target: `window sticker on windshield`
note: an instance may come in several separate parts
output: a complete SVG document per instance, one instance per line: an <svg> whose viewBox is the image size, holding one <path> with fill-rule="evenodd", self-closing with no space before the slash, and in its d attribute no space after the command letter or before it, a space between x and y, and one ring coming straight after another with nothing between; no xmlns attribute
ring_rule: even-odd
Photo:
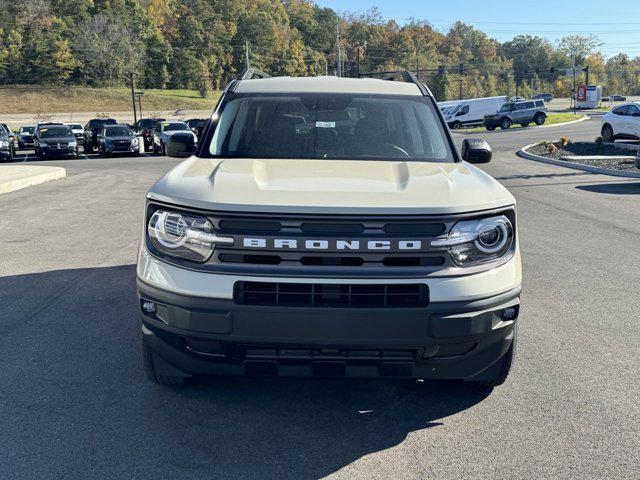
<svg viewBox="0 0 640 480"><path fill-rule="evenodd" d="M327 122L317 121L315 125L316 125L316 128L335 128L336 126L336 122Z"/></svg>

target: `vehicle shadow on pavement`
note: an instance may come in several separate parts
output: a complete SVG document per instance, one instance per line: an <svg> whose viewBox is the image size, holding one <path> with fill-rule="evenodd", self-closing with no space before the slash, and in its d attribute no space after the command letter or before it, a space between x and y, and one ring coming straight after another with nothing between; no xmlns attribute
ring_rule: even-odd
<svg viewBox="0 0 640 480"><path fill-rule="evenodd" d="M577 189L595 193L599 193L621 195L640 195L640 183L603 183L601 184L582 185L576 186Z"/></svg>
<svg viewBox="0 0 640 480"><path fill-rule="evenodd" d="M104 478L319 478L337 471L364 456L400 445L410 433L445 424L445 418L473 407L487 397L491 391L475 391L453 382L436 382L329 379L207 378L179 388L159 387L148 382L141 368L134 265L67 270L0 277L0 342L0 368L2 424L0 478L84 478L95 475ZM436 443L439 429L434 429L432 440Z"/></svg>

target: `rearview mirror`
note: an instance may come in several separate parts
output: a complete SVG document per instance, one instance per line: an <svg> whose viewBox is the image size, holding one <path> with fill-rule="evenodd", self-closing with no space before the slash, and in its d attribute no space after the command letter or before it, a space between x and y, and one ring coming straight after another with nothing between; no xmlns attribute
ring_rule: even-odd
<svg viewBox="0 0 640 480"><path fill-rule="evenodd" d="M490 163L492 156L492 149L486 141L482 139L464 139L462 145L461 152L463 160L473 164Z"/></svg>
<svg viewBox="0 0 640 480"><path fill-rule="evenodd" d="M194 136L189 133L176 133L171 135L166 144L165 151L167 156L175 158L185 158L190 156L195 153L196 148Z"/></svg>

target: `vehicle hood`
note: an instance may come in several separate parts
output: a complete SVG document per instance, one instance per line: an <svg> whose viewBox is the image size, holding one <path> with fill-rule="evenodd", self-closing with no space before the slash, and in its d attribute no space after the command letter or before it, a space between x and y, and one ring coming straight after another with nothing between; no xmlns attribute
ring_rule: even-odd
<svg viewBox="0 0 640 480"><path fill-rule="evenodd" d="M190 129L186 129L188 130L177 130L165 131L162 133L168 136L171 136L178 133L188 133L193 135L194 134L192 130Z"/></svg>
<svg viewBox="0 0 640 480"><path fill-rule="evenodd" d="M192 157L180 164L162 178L150 189L148 197L160 201L202 209L244 212L260 212L368 214L446 214L486 210L515 204L515 199L501 184L476 167L467 163L447 163L384 161L241 159L208 159Z"/></svg>
<svg viewBox="0 0 640 480"><path fill-rule="evenodd" d="M106 140L113 141L130 141L135 137L128 135L125 135L121 136L113 136L105 137Z"/></svg>
<svg viewBox="0 0 640 480"><path fill-rule="evenodd" d="M63 137L55 137L41 138L37 140L41 143L53 144L75 142L76 140L75 136L71 137L69 136L65 136Z"/></svg>

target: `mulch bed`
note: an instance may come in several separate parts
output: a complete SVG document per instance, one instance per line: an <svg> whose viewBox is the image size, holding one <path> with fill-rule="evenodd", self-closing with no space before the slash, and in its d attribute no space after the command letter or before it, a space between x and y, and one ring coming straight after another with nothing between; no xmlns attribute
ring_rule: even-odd
<svg viewBox="0 0 640 480"><path fill-rule="evenodd" d="M618 156L635 156L635 151L609 144L599 145L593 142L573 142L563 147L559 142L554 142L557 148L557 152L553 153L548 153L546 144L538 145L532 147L527 150L531 154L563 161L560 157L575 156L590 156L594 155L603 156L608 156L611 158L589 160L577 158L571 160L572 162L595 167L624 171L629 171L640 172L636 165L635 160L623 160L615 158Z"/></svg>

